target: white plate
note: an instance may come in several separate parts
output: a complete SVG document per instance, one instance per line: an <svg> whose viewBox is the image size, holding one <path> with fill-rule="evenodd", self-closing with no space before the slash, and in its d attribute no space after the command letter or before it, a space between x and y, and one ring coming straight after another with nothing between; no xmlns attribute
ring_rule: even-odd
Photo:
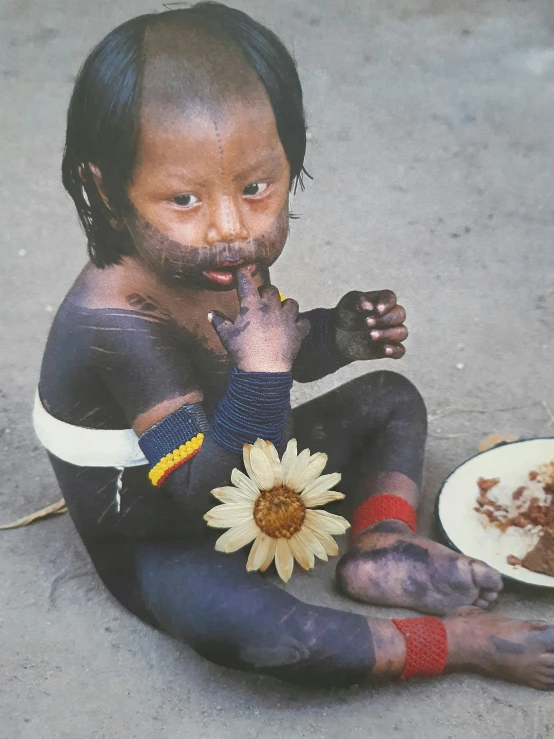
<svg viewBox="0 0 554 739"><path fill-rule="evenodd" d="M554 588L554 577L531 571L521 567L509 565L506 561L508 554L523 558L538 538L513 527L503 533L493 526L483 526L483 517L474 511L479 491L477 481L479 477L490 478L500 477L500 484L491 491L491 495L498 493L498 501L503 503L502 492L505 488L507 502L512 492L529 481L528 472L554 459L554 438L537 438L505 444L469 459L455 470L445 481L437 499L437 514L445 535L455 549L470 557L482 560L508 577L531 585Z"/></svg>

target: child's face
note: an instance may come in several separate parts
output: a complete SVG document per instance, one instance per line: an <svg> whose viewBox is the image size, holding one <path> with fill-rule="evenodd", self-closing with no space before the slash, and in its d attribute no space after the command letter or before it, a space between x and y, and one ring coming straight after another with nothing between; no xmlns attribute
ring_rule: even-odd
<svg viewBox="0 0 554 739"><path fill-rule="evenodd" d="M288 234L288 202L290 179L290 168L278 134L271 105L263 99L256 103L233 101L208 112L200 108L188 115L158 111L146 111L141 122L138 160L128 195L135 212L129 215L127 222L135 243L139 259L165 283L222 290L235 288L234 270L224 268L230 265L247 264L255 272L274 263L282 251Z"/></svg>

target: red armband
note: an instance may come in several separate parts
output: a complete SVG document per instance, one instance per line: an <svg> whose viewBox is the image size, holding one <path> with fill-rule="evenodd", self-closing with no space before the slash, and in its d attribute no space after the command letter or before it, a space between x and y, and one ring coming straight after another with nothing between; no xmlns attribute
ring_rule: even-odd
<svg viewBox="0 0 554 739"><path fill-rule="evenodd" d="M423 617L397 620L391 620L406 639L406 663L400 679L406 679L420 677L437 677L443 673L446 665L448 647L446 630L442 621L434 617Z"/></svg>
<svg viewBox="0 0 554 739"><path fill-rule="evenodd" d="M361 531L365 528L373 524L384 520L391 519L402 521L409 525L411 529L415 532L417 523L417 515L416 511L411 504L402 498L394 495L386 494L373 497L367 500L354 511L351 530L351 540Z"/></svg>

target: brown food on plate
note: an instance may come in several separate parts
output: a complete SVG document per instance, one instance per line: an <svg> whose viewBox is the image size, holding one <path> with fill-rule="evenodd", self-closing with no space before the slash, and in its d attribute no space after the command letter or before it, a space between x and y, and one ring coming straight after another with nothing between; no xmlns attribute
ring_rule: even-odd
<svg viewBox="0 0 554 739"><path fill-rule="evenodd" d="M491 523L502 531L506 531L509 527L514 526L518 528L535 527L533 526L547 527L554 526L554 497L548 502L543 504L536 496L529 501L523 501L527 508L517 506L526 488L518 488L511 496L515 505L507 506L492 500L487 494L482 492L477 499L477 505L474 510L488 518Z"/></svg>
<svg viewBox="0 0 554 739"><path fill-rule="evenodd" d="M546 574L554 577L554 459L552 461L539 467L538 471L532 470L527 474L531 485L522 485L513 492L507 504L500 503L489 496L489 492L500 483L500 478L486 478L480 477L477 481L479 492L474 510L487 518L490 524L504 532L511 527L530 529L539 527L541 531L539 540L535 547L527 553L523 559L513 555L507 556L507 563L514 566L521 566L532 571Z"/></svg>
<svg viewBox="0 0 554 739"><path fill-rule="evenodd" d="M522 559L522 566L529 570L554 577L554 529L544 529L536 546Z"/></svg>
<svg viewBox="0 0 554 739"><path fill-rule="evenodd" d="M486 493L500 482L500 478L492 478L486 479L488 478L479 477L477 483L479 488L482 493Z"/></svg>
<svg viewBox="0 0 554 739"><path fill-rule="evenodd" d="M531 481L538 481L547 497L542 503L539 497L523 498L524 493L529 489L525 486L520 486L511 494L511 506L499 503L490 497L488 492L500 482L499 478L485 478L481 477L476 481L480 492L476 501L477 505L474 510L487 517L491 524L503 531L512 526L519 528L534 527L549 528L554 526L554 461L541 466L539 472L532 471L528 474Z"/></svg>

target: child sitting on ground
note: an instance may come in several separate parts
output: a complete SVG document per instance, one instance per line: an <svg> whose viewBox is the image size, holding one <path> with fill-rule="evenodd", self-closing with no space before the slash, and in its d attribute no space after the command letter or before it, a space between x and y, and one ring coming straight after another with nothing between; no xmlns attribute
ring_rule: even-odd
<svg viewBox="0 0 554 739"><path fill-rule="evenodd" d="M291 383L314 381L354 361L404 356L405 314L392 291L349 291L336 306L299 313L297 301L281 298L268 273L284 248L288 233L290 191L302 180L306 135L301 88L293 60L275 35L240 11L205 1L190 8L136 17L113 30L90 54L77 79L69 110L63 179L87 234L90 259L68 293L53 322L42 365L35 420L74 522L102 581L122 604L143 620L177 638L216 663L307 683L340 685L469 669L545 689L554 687L554 628L540 622L519 622L484 612L501 590L501 578L495 570L416 534L426 429L426 411L420 395L410 382L392 371L371 371L291 411ZM260 575L274 557L281 578L289 579L295 557L305 567L338 552L332 536L342 520L329 514L311 516L283 483L254 524L237 505L234 534L217 547L203 516L214 506L213 488L225 503L231 478L245 497L259 493L241 472L244 444L270 442L295 465L295 448L315 450L310 480L316 480L326 459L328 472L340 472L353 527L349 548L337 565L337 582L343 593L360 601L415 609L429 616L391 621L305 604ZM241 548L265 529L266 538L247 560ZM287 529L282 516L293 507L301 523Z"/></svg>

